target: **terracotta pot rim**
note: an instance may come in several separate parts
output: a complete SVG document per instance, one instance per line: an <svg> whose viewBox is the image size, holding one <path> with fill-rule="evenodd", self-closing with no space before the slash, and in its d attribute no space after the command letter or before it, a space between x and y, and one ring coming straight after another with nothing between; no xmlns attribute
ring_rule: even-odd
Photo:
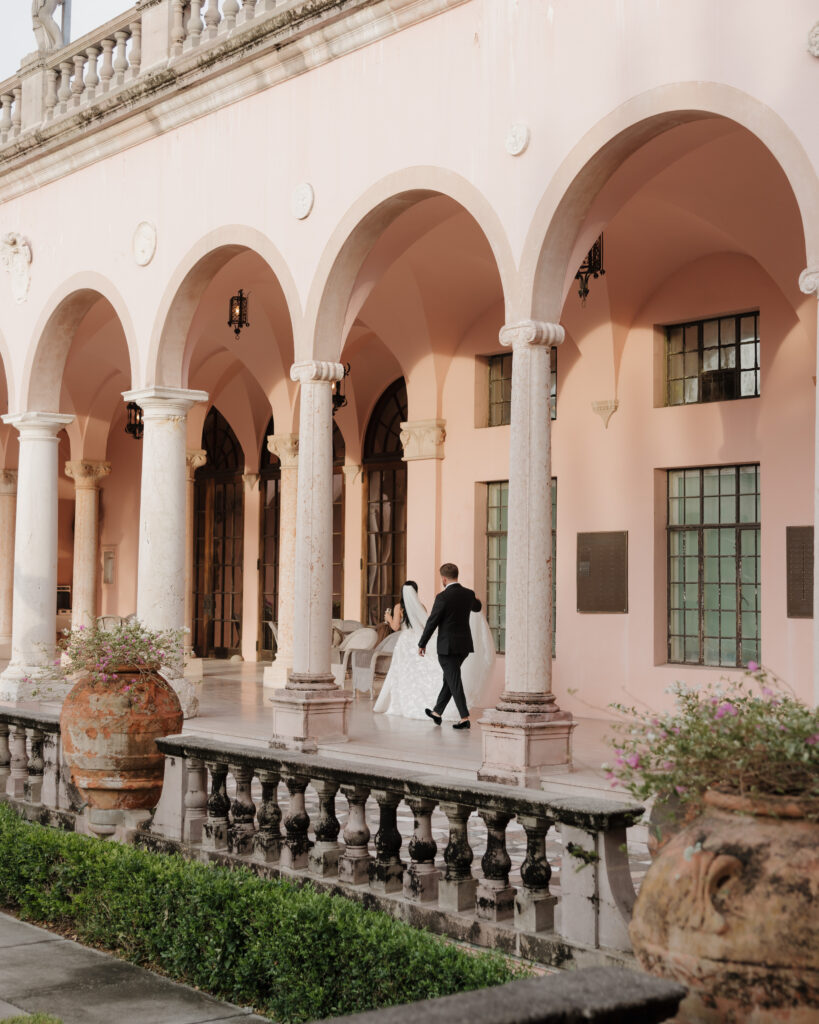
<svg viewBox="0 0 819 1024"><path fill-rule="evenodd" d="M113 674L124 675L140 675L154 673L158 673L161 667L159 664L153 665L148 665L141 667L126 663L123 663L115 666L109 667L108 672Z"/></svg>
<svg viewBox="0 0 819 1024"><path fill-rule="evenodd" d="M716 789L707 789L704 794L704 803L708 806L724 811L748 814L761 817L788 818L798 819L805 818L809 813L819 813L819 799L814 798L765 794L742 795L738 793L721 791Z"/></svg>

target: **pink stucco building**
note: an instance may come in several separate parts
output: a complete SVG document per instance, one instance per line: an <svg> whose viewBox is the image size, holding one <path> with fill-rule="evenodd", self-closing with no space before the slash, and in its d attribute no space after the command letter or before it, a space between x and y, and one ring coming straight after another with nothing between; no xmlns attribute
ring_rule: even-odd
<svg viewBox="0 0 819 1024"><path fill-rule="evenodd" d="M275 735L296 747L343 731L347 701L330 674L331 617L379 622L408 574L431 601L441 561L453 560L487 603L499 653L483 723L485 777L523 782L567 761L572 714L604 715L612 699L663 706L673 680L704 681L759 660L811 703L819 690L819 635L813 620L817 305L819 290L819 23L811 2L543 0L138 0L135 6L69 47L33 53L0 89L0 515L0 641L11 660L1 679L4 699L25 700L31 671L48 664L58 586L76 622L135 612L152 626L189 624L195 655L271 661ZM236 334L227 324L229 301L240 288L249 296L248 325ZM576 273L602 238L602 276L590 276L584 301ZM129 401L145 415L141 441L126 433Z"/></svg>

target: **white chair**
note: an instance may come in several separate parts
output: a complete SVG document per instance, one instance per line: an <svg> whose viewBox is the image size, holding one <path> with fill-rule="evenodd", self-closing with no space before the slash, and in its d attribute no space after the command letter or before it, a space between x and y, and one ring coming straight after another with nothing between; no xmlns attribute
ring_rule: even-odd
<svg viewBox="0 0 819 1024"><path fill-rule="evenodd" d="M367 650L354 650L352 654L352 687L354 696L359 692L368 692L371 698L374 696L374 676L377 671L386 672L389 667L394 649L399 637L399 631L388 635L374 648Z"/></svg>
<svg viewBox="0 0 819 1024"><path fill-rule="evenodd" d="M353 652L357 650L370 650L377 645L377 633L375 629L369 628L360 628L349 634L344 640L339 649L342 653L341 663L331 665L331 670L338 685L343 687L345 682L349 660Z"/></svg>

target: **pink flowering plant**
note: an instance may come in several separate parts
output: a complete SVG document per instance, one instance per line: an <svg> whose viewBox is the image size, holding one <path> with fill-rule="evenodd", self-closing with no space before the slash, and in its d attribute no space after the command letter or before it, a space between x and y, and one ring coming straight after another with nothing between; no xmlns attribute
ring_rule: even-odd
<svg viewBox="0 0 819 1024"><path fill-rule="evenodd" d="M741 680L725 680L699 689L678 683L672 688L676 701L676 710L662 715L616 704L610 705L624 716L609 739L616 755L613 765L603 765L613 786L622 787L641 801L653 796L659 800L697 807L708 788L745 796L764 795L807 798L819 819L819 711L804 704L761 667L751 662Z"/></svg>
<svg viewBox="0 0 819 1024"><path fill-rule="evenodd" d="M62 655L59 664L60 672L66 676L87 675L97 684L114 687L119 684L120 672L125 669L144 675L157 671L161 667L174 675L182 675L184 630L151 630L137 620L126 620L106 630L97 625L66 631L65 639L59 645Z"/></svg>

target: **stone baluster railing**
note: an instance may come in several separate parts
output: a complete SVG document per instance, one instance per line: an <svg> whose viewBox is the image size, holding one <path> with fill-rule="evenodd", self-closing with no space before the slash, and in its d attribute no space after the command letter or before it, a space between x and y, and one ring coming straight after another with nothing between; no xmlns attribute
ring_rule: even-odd
<svg viewBox="0 0 819 1024"><path fill-rule="evenodd" d="M0 145L15 138L20 134L22 121L21 86L18 79L12 78L0 84Z"/></svg>
<svg viewBox="0 0 819 1024"><path fill-rule="evenodd" d="M71 800L67 785L67 775L62 766L59 717L41 712L21 712L0 707L0 794L31 809L31 817L40 817L39 807L57 813L44 817L58 823L65 823L63 812L71 812Z"/></svg>

